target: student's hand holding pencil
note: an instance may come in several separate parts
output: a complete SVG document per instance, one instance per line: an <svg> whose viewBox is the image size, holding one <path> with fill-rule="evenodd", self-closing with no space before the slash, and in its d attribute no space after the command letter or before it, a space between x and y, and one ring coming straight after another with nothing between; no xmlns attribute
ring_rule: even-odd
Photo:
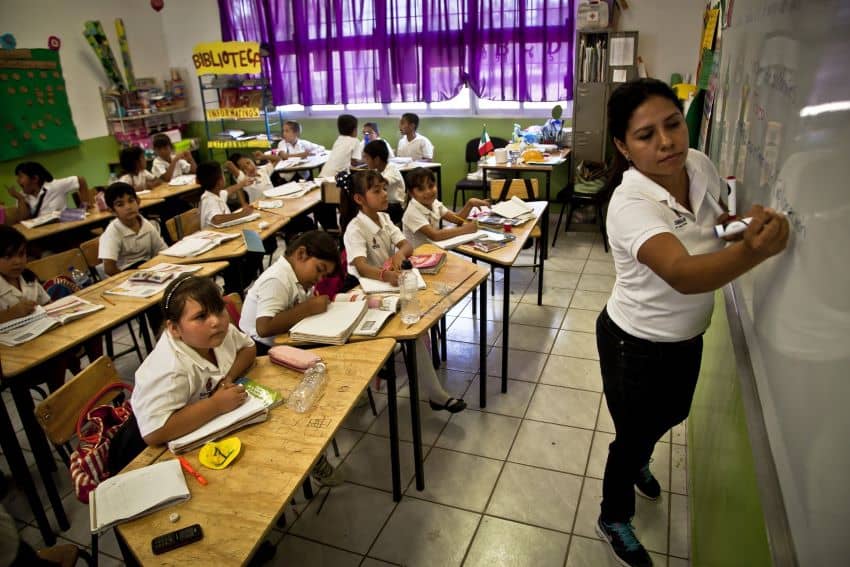
<svg viewBox="0 0 850 567"><path fill-rule="evenodd" d="M226 413L238 407L244 403L248 395L243 386L230 383L222 385L215 391L210 399L214 402L220 413Z"/></svg>
<svg viewBox="0 0 850 567"><path fill-rule="evenodd" d="M308 309L312 315L319 314L326 312L331 299L326 295L315 295L307 300Z"/></svg>

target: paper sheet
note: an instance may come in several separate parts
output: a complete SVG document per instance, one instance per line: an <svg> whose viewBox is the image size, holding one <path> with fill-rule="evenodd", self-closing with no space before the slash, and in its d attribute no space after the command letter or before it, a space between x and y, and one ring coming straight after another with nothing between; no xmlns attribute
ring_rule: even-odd
<svg viewBox="0 0 850 567"><path fill-rule="evenodd" d="M633 65L634 59L634 39L630 37L610 37L609 58L609 66L629 66Z"/></svg>

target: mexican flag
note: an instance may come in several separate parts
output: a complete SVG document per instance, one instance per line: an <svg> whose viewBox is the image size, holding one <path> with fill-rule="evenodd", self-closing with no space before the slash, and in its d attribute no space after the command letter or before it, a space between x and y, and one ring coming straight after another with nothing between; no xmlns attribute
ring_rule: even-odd
<svg viewBox="0 0 850 567"><path fill-rule="evenodd" d="M479 155L483 156L487 154L495 148L486 130L486 124L483 129L479 143L478 150Z"/></svg>

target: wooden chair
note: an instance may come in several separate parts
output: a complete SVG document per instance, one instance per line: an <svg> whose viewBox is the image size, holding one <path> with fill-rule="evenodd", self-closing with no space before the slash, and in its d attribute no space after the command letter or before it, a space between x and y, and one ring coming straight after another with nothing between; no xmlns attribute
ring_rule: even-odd
<svg viewBox="0 0 850 567"><path fill-rule="evenodd" d="M48 438L59 450L64 462L68 465L70 442L76 434L76 425L80 414L92 397L108 384L122 381L117 373L113 363L108 357L102 356L36 406L35 410L36 418ZM98 556L98 533L91 534L92 564L96 565ZM104 404L113 400L116 394L110 393L98 402Z"/></svg>
<svg viewBox="0 0 850 567"><path fill-rule="evenodd" d="M35 260L28 262L27 268L31 270L42 283L59 275L67 275L71 266L85 273L89 272L89 268L85 258L82 252L79 248L75 248L54 254Z"/></svg>
<svg viewBox="0 0 850 567"><path fill-rule="evenodd" d="M97 270L97 267L100 263L98 255L99 255L99 236L98 236L80 244L79 248L83 254L85 260L90 274L96 281L100 280L100 274Z"/></svg>
<svg viewBox="0 0 850 567"><path fill-rule="evenodd" d="M239 328L239 324L243 302L242 298L237 292L233 292L223 297L230 320L233 325Z"/></svg>
<svg viewBox="0 0 850 567"><path fill-rule="evenodd" d="M63 567L75 567L79 558L83 558L87 565L96 565L97 563L86 550L72 544L59 544L54 546L36 551L37 557L43 561Z"/></svg>
<svg viewBox="0 0 850 567"><path fill-rule="evenodd" d="M170 219L165 222L166 230L171 242L177 242L185 236L191 234L200 230L200 216L198 208L193 208Z"/></svg>
<svg viewBox="0 0 850 567"><path fill-rule="evenodd" d="M5 205L4 207L5 211L4 224L10 226L16 224L18 217L18 207L14 205Z"/></svg>

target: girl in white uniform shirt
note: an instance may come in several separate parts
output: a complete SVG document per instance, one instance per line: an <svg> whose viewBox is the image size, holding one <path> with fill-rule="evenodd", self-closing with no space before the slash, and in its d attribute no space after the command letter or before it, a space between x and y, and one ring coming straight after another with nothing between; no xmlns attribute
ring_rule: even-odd
<svg viewBox="0 0 850 567"><path fill-rule="evenodd" d="M149 190L163 183L162 179L159 179L146 169L146 160L144 150L140 147L134 146L121 150L119 157L119 161L124 173L118 180L134 187L137 192Z"/></svg>
<svg viewBox="0 0 850 567"><path fill-rule="evenodd" d="M596 332L605 397L617 432L610 446L603 482L603 497L597 531L608 543L622 565L651 566L651 558L635 536L630 520L635 511L635 492L654 501L660 494L660 487L648 466L656 442L672 427L687 418L700 368L703 334L710 322L715 291L785 247L788 235L788 221L776 212L755 205L748 215L754 220L738 240L730 245L714 236L712 226L728 217L715 212L726 185L706 155L688 148L688 132L682 112L682 105L668 85L653 79L641 79L618 86L608 101L608 127L617 149L615 171L625 172L610 201L607 216L607 228L617 276L610 299L597 320Z"/></svg>
<svg viewBox="0 0 850 567"><path fill-rule="evenodd" d="M67 206L67 195L77 191L84 207L90 207L93 203L86 181L83 177L75 176L59 179L55 179L43 165L37 162L24 162L16 165L15 172L17 182L22 189L23 193L16 190L12 187L8 188L9 194L17 200L18 204L17 219L9 219L13 222L34 218L52 212L64 210Z"/></svg>
<svg viewBox="0 0 850 567"><path fill-rule="evenodd" d="M349 272L356 277L364 277L388 282L394 285L398 284L401 263L413 253L413 248L384 211L388 205L385 181L375 170L336 177L341 193L341 222L344 232L344 243L347 256ZM442 386L432 364L430 353L423 334L416 342L415 353L420 380L428 393L430 406L434 410L445 410L455 414L466 408L466 404L462 399L451 397Z"/></svg>

